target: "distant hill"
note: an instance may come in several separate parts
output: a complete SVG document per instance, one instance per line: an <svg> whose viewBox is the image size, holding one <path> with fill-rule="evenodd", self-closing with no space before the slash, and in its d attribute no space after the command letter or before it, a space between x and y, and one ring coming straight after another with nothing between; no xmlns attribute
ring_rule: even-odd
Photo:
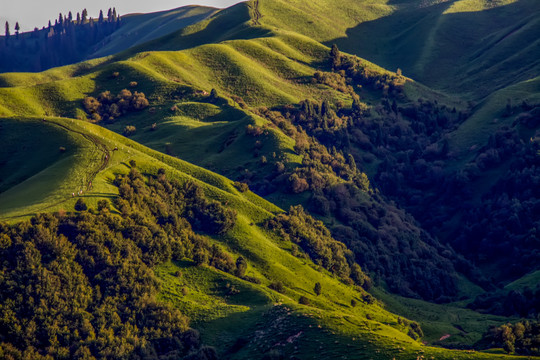
<svg viewBox="0 0 540 360"><path fill-rule="evenodd" d="M215 13L217 9L208 7L196 6L187 6L179 8L155 13L143 14L129 14L122 17L122 26L116 31L99 43L94 46L94 52L87 56L88 59L101 57L116 54L129 48L158 38L201 21L209 17Z"/></svg>
<svg viewBox="0 0 540 360"><path fill-rule="evenodd" d="M122 51L136 45L165 35L202 20L218 11L214 8L191 6L181 8L150 14L131 14L121 18L115 14L106 16L102 19L77 19L70 13L71 18L67 15L56 20L54 24L26 33L14 34L10 37L0 36L0 72L16 71L20 72L41 71L54 67L76 63L84 60L111 55Z"/></svg>

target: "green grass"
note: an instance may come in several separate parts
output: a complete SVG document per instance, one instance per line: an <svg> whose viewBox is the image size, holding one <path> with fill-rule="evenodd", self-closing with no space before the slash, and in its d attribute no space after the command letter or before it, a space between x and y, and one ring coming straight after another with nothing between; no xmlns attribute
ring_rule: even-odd
<svg viewBox="0 0 540 360"><path fill-rule="evenodd" d="M142 171L154 173L161 167L168 169L180 179L198 181L211 196L230 202L234 206L250 214L258 221L267 217L270 213L280 211L277 207L250 193L239 193L228 179L181 160L170 157L145 147L101 127L81 121L49 117L45 123L38 119L4 119L3 122L19 122L31 124L37 132L40 127L55 127L64 132L63 136L72 139L72 150L67 145L66 158L55 162L43 169L31 159L41 159L32 155L37 149L27 146L20 149L18 156L22 156L32 162L30 170L21 173L27 179L1 193L2 200L0 207L0 220L16 221L32 215L38 212L64 210L71 211L76 200L72 195L81 189L86 190L86 186L91 179L92 172L102 164L104 154L101 149L104 145L109 151L110 160L105 169L99 172L93 181L93 190L82 195L88 204L95 207L99 199L117 195L116 187L111 184L116 173L126 173L129 169L128 161L135 160ZM50 148L43 154L53 156L59 149ZM14 166L6 163L8 170ZM118 151L112 151L116 146ZM14 127L22 125L14 124Z"/></svg>
<svg viewBox="0 0 540 360"><path fill-rule="evenodd" d="M341 14L341 21L333 22L347 26L344 30L338 25L331 30L321 29L322 24L333 19L340 11L319 11L333 5L324 0L315 1L316 5L308 5L312 10L304 10L302 5L296 5L294 11L279 13L279 1L262 1L263 22L281 24L295 24L295 31L317 38L329 45L334 42L343 50L360 56L392 70L400 67L406 75L437 89L459 94L468 99L477 99L489 95L493 89L502 88L537 76L539 64L535 60L538 56L538 39L536 35L540 28L538 13L540 9L535 0L509 1L499 1L469 0L449 2L390 2L395 6L388 6L385 1L373 1L359 2L358 6L372 6L372 11L365 10L362 17L354 16L354 9L347 15ZM314 12L317 20L311 23L302 19L314 18L309 12ZM383 7L381 12L374 10ZM335 34L345 31L343 35Z"/></svg>
<svg viewBox="0 0 540 360"><path fill-rule="evenodd" d="M489 327L495 325L500 325L509 321L506 317L483 314L464 308L463 303L451 304L434 304L419 300L406 298L391 294L381 290L376 290L375 295L384 302L388 310L403 315L404 317L418 321L421 325L425 335L424 340L431 344L451 346L461 345L472 346L481 339L483 334L488 331ZM448 339L441 341L438 339L447 334L452 335Z"/></svg>
<svg viewBox="0 0 540 360"><path fill-rule="evenodd" d="M239 94L250 107L272 107L301 101L306 98L340 100L346 96L330 88L308 81L330 51L326 45L336 41L347 50L376 59L392 70L402 66L406 76L414 75L442 89L478 81L479 90L505 85L514 74L510 72L500 79L485 79L476 74L451 84L453 64L441 61L450 52L463 56L470 55L471 44L458 51L444 33L479 16L482 21L501 20L501 27L496 32L481 34L493 48L486 49L488 62L511 50L500 46L517 10L533 4L528 0L495 8L482 15L461 13L479 8L480 2L453 2L464 9L443 14L451 4L434 5L422 9L406 10L413 2L376 0L359 2L319 0L309 3L298 1L261 0L258 9L263 17L254 22L255 2L240 4L220 12L196 8L149 17L126 24L132 43L134 33L163 20L171 21L143 41L172 30L191 14L205 19L166 36L147 42L116 56L50 70L40 74L0 74L0 139L9 151L0 153L0 169L4 175L0 181L0 220L15 222L42 211L72 211L77 197L70 196L93 179L93 190L83 193L83 199L93 208L99 199L115 197L117 190L112 184L115 174L129 172L129 160L135 160L140 171L155 174L160 167L177 180L197 182L210 197L225 202L239 213L236 227L224 237L210 239L234 254L248 259L248 275L260 280L261 284L250 283L211 268L194 266L188 261L160 265L155 271L162 282L160 297L190 316L206 342L225 354L241 336L249 339L249 344L226 356L237 359L259 358L278 343L282 352L302 358L337 358L414 359L421 355L438 359L512 358L507 356L454 351L425 346L407 336L395 313L420 322L431 345L446 333L453 335L447 343L472 345L489 326L507 322L507 318L482 315L463 308L464 303L437 305L374 291L387 306L365 304L361 299L364 293L344 284L308 260L291 256L291 245L264 230L260 224L282 209L250 192L240 193L230 180L207 169L230 176L262 165L252 154L256 139L244 133L247 125L270 125L249 110L241 109L230 97ZM508 98L538 100L538 78L507 88L480 102L473 117L451 137L451 150L466 158L471 145L483 144L500 123L490 123L490 117L498 115ZM72 118L84 115L80 109L84 96L128 88L131 81L139 83L133 90L146 92L152 108L118 118L108 129ZM260 152L284 156L289 164L303 161L294 151L294 141L277 129L269 128ZM404 90L413 101L420 97L463 108L463 103L411 81ZM214 87L222 98L212 105L205 96L181 95L185 89L209 92ZM524 25L511 34L525 40L536 27L536 19L524 18ZM523 63L518 58L533 51L530 47L517 52L508 64L496 65L493 71ZM307 199L280 194L273 199L283 206L302 202ZM472 297L481 290L464 280L460 286L463 296ZM266 287L273 281L282 281L287 289L282 295ZM509 286L518 287L538 281L536 272ZM119 135L127 124L138 128L130 140ZM105 148L111 156L109 163L93 178L93 171L102 165ZM359 45L357 35L380 29L381 38L365 36ZM312 290L316 281L322 284L323 294L317 297ZM299 296L308 296L312 306L298 305ZM366 91L364 98L375 103L381 99ZM114 38L106 51L123 46ZM459 30L458 35L466 35L473 23ZM357 307L350 307L351 299L359 301ZM366 63L370 68L385 71L376 65ZM58 146L66 146L66 153L60 153Z"/></svg>
<svg viewBox="0 0 540 360"><path fill-rule="evenodd" d="M506 285L505 288L507 290L522 290L526 287L533 289L540 284L540 270L538 270L530 273L513 282Z"/></svg>

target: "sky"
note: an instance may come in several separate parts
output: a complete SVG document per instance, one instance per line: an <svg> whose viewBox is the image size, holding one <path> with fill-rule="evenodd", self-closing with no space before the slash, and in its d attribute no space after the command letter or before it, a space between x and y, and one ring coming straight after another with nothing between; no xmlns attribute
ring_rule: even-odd
<svg viewBox="0 0 540 360"><path fill-rule="evenodd" d="M36 27L40 28L47 25L49 20L54 23L54 20L58 18L59 13L66 14L71 10L74 16L85 8L88 10L89 17L98 17L100 9L103 9L105 14L110 7L116 7L117 12L122 15L130 13L146 13L171 9L183 6L196 4L221 8L227 7L239 2L239 0L89 0L49 0L45 1L41 0L0 0L0 35L4 34L4 22L9 20L11 33L14 33L15 24L18 20L22 31L28 31L32 30Z"/></svg>

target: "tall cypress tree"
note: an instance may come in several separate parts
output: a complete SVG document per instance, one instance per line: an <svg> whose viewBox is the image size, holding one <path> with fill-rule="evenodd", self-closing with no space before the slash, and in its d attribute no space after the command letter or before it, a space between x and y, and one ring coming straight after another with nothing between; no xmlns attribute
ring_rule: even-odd
<svg viewBox="0 0 540 360"><path fill-rule="evenodd" d="M6 46L8 45L10 36L10 30L9 23L7 20L5 23L5 42Z"/></svg>
<svg viewBox="0 0 540 360"><path fill-rule="evenodd" d="M330 55L332 63L332 68L334 69L338 68L341 64L341 55L339 50L336 44L333 44L331 50Z"/></svg>

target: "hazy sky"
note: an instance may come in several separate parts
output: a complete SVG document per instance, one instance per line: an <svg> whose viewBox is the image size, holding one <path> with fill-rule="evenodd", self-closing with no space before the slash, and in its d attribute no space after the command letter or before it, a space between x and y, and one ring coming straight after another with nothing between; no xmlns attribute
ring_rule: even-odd
<svg viewBox="0 0 540 360"><path fill-rule="evenodd" d="M34 27L45 27L50 19L54 24L54 19L58 18L59 13L66 14L71 10L74 16L84 8L88 10L89 16L93 17L97 17L101 8L106 12L109 7L115 7L120 15L139 12L145 13L171 9L187 5L197 4L221 8L230 6L241 1L237 0L129 0L46 0L0 0L0 34L4 35L4 24L6 20L10 23L11 32L14 33L15 22L19 22L22 30L26 31L33 30Z"/></svg>

